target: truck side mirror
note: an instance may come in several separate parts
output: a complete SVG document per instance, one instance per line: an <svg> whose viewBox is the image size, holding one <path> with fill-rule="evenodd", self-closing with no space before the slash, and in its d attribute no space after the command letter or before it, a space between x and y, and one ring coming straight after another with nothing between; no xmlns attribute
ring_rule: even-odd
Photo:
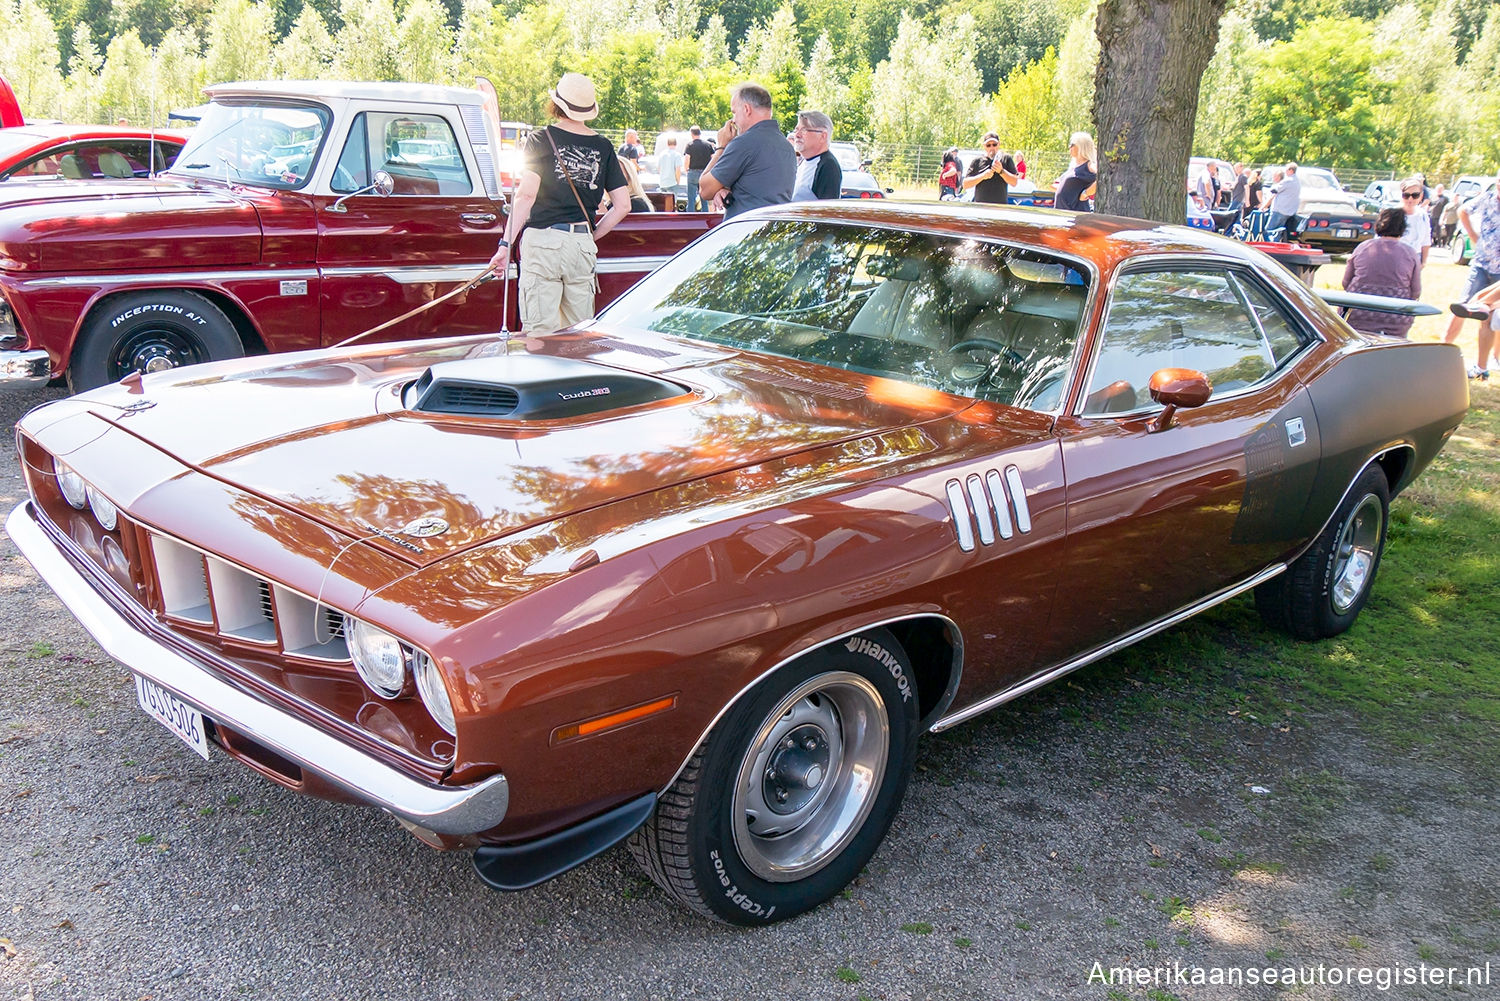
<svg viewBox="0 0 1500 1001"><path fill-rule="evenodd" d="M340 213L348 212L343 203L354 197L365 194L372 193L385 197L391 195L394 189L394 181L391 175L385 170L377 170L374 175L373 183L342 196L328 209L329 212Z"/></svg>

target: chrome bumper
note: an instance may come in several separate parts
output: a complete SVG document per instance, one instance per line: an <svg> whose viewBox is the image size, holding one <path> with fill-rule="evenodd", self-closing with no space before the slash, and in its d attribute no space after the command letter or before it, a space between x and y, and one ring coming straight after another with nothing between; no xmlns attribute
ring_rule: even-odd
<svg viewBox="0 0 1500 1001"><path fill-rule="evenodd" d="M46 385L51 379L51 366L50 357L47 351L39 349L24 351L0 351L0 386L11 387L40 386Z"/></svg>
<svg viewBox="0 0 1500 1001"><path fill-rule="evenodd" d="M216 722L221 722L361 799L429 831L453 835L476 834L499 825L508 809L508 784L503 774L466 787L439 787L420 782L286 712L269 705L209 673L202 666L154 639L113 606L75 565L56 540L42 526L30 500L18 506L8 517L5 530L42 578L108 654L134 672L163 687Z"/></svg>

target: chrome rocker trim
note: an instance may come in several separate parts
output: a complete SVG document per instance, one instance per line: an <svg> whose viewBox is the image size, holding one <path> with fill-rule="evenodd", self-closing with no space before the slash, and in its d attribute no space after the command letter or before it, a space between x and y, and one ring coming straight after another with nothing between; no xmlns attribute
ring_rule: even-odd
<svg viewBox="0 0 1500 1001"><path fill-rule="evenodd" d="M470 786L447 788L422 783L305 722L250 695L209 673L200 665L149 636L107 600L41 524L30 500L16 507L6 521L5 529L20 551L106 653L132 671L165 688L215 721L220 721L355 796L417 826L441 834L462 835L478 833L499 825L508 810L508 783L502 774Z"/></svg>
<svg viewBox="0 0 1500 1001"><path fill-rule="evenodd" d="M1045 685L1063 676L1177 624L1198 613L1230 599L1286 571L1286 564L1276 564L1246 580L1221 590L1200 601L1161 618L1136 631L1109 642L1087 653L1027 679L940 719L931 726L931 732L940 732Z"/></svg>

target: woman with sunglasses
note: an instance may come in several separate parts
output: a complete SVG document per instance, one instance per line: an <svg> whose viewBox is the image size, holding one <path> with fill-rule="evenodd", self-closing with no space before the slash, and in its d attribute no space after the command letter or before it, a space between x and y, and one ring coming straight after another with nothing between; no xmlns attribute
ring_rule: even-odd
<svg viewBox="0 0 1500 1001"><path fill-rule="evenodd" d="M1430 217L1425 208L1425 194L1423 182L1420 178L1412 177L1402 182L1402 208L1405 215L1406 227L1400 239L1418 253L1422 265L1426 263L1432 243L1432 237Z"/></svg>
<svg viewBox="0 0 1500 1001"><path fill-rule="evenodd" d="M1014 160L1009 154L1002 154L999 150L999 136L991 131L985 135L982 141L984 155L977 158L970 166L963 183L964 190L973 190L973 202L983 203L1005 204L1007 200L1008 186L1019 181Z"/></svg>

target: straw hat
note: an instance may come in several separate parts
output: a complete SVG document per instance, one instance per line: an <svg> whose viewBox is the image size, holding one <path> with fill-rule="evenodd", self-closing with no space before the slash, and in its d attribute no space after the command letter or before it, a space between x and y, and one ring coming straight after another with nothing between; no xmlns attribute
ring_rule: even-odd
<svg viewBox="0 0 1500 1001"><path fill-rule="evenodd" d="M594 84L588 77L578 73L565 73L555 88L549 91L549 96L559 109L570 119L581 122L590 121L598 115L598 108Z"/></svg>

